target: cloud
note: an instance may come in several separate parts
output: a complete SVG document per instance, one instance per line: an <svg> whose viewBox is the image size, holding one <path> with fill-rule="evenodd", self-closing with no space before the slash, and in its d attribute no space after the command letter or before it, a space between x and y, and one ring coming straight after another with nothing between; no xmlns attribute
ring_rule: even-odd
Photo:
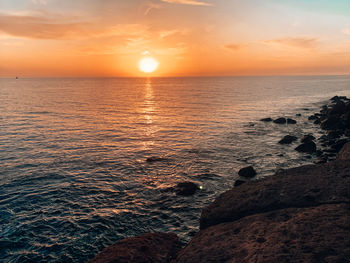
<svg viewBox="0 0 350 263"><path fill-rule="evenodd" d="M96 37L117 36L131 36L143 34L148 30L145 26L138 24L120 24L109 26L100 26L95 24L79 22L60 22L68 19L60 17L60 19L55 18L49 19L45 17L37 16L2 15L0 15L0 31L8 35L19 37L35 39L54 39L58 40L81 39Z"/></svg>
<svg viewBox="0 0 350 263"><path fill-rule="evenodd" d="M342 31L344 34L350 35L350 27L345 29Z"/></svg>
<svg viewBox="0 0 350 263"><path fill-rule="evenodd" d="M231 51L235 51L240 49L246 45L236 44L228 44L224 46L225 48L231 50Z"/></svg>
<svg viewBox="0 0 350 263"><path fill-rule="evenodd" d="M151 10L156 9L160 9L161 7L161 6L152 2L148 2L146 5L145 12L144 10L144 15L148 15L151 11Z"/></svg>
<svg viewBox="0 0 350 263"><path fill-rule="evenodd" d="M162 2L178 4L194 5L199 6L212 6L212 4L210 3L200 1L196 0L161 0Z"/></svg>
<svg viewBox="0 0 350 263"><path fill-rule="evenodd" d="M301 37L297 38L287 37L289 38L284 38L268 40L263 41L263 43L268 44L291 47L305 49L315 49L318 43L318 39L317 38Z"/></svg>

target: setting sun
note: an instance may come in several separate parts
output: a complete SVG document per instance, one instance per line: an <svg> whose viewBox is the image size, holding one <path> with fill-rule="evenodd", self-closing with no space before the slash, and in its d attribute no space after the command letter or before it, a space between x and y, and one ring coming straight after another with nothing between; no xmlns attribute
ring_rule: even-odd
<svg viewBox="0 0 350 263"><path fill-rule="evenodd" d="M151 57L145 57L140 60L138 66L140 71L144 72L145 73L151 73L155 71L158 68L159 62L155 59Z"/></svg>

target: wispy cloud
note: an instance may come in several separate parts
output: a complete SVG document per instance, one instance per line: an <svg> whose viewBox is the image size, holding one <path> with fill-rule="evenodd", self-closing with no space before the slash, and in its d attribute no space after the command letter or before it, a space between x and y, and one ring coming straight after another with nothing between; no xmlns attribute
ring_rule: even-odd
<svg viewBox="0 0 350 263"><path fill-rule="evenodd" d="M80 39L96 37L113 36L131 36L145 34L146 28L144 25L136 24L121 24L106 26L105 27L94 24L79 22L62 22L67 20L67 18L57 19L57 17L50 19L45 17L37 16L2 15L0 15L0 31L8 35L19 37L35 39L54 39L58 40L67 39Z"/></svg>
<svg viewBox="0 0 350 263"><path fill-rule="evenodd" d="M263 41L263 43L271 45L276 45L292 47L296 48L307 49L312 49L316 48L318 43L318 39L316 38L304 37L300 37L292 38L294 37L289 37L287 38L283 38L268 40Z"/></svg>
<svg viewBox="0 0 350 263"><path fill-rule="evenodd" d="M207 2L204 2L196 0L161 0L162 2L178 4L194 5L199 6L212 6L212 4Z"/></svg>
<svg viewBox="0 0 350 263"><path fill-rule="evenodd" d="M244 47L246 45L238 44L231 44L233 43L225 45L223 46L227 49L228 49L232 51L236 51Z"/></svg>

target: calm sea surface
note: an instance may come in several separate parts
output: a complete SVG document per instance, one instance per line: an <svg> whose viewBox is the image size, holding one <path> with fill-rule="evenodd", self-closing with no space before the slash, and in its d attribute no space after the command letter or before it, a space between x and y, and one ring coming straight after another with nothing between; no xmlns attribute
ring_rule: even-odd
<svg viewBox="0 0 350 263"><path fill-rule="evenodd" d="M0 262L85 262L105 247L123 238L151 231L173 231L185 242L198 231L201 208L212 200L218 194L232 187L239 169L247 165L253 165L259 173L258 177L268 176L278 169L313 162L314 158L294 152L297 143L284 147L277 143L286 133L300 137L309 131L319 136L319 131L306 119L326 100L335 95L350 95L350 76L324 76L320 77L246 77L125 79L0 79ZM177 196L169 188L186 179L195 182L203 188L192 197ZM291 117L297 120L297 125L281 125L259 122L260 117ZM167 158L160 162L147 163L146 159L153 156Z"/></svg>

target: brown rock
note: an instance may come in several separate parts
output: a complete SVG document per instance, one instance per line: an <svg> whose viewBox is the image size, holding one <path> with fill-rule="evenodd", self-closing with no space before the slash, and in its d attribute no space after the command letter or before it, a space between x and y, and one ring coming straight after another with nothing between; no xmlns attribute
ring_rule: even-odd
<svg viewBox="0 0 350 263"><path fill-rule="evenodd" d="M177 235L172 233L149 233L137 237L127 238L120 241L114 245L106 248L94 258L89 263L130 263L128 262L137 263L151 263L155 262L164 263L170 262L171 259L175 257L180 248L179 241Z"/></svg>
<svg viewBox="0 0 350 263"><path fill-rule="evenodd" d="M232 189L222 194L211 204L203 209L200 221L200 228L204 229L210 226L226 222L234 221L246 216L290 207L302 207L315 206L327 203L344 202L350 202L350 161L338 160L337 161L315 165L308 165L286 170L274 175L261 180L251 182Z"/></svg>
<svg viewBox="0 0 350 263"><path fill-rule="evenodd" d="M251 262L296 262L300 263L309 262L350 262L350 212L348 204L334 204L308 208L290 208L246 217L234 222L216 225L200 231L179 254L176 263L203 262L228 262L232 263Z"/></svg>

